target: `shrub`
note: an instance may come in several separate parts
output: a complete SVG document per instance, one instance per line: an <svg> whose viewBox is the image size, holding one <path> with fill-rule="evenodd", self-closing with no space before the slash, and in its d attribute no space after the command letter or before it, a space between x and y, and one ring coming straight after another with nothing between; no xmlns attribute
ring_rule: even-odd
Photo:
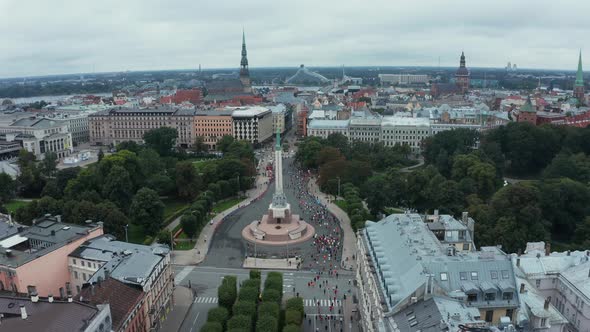
<svg viewBox="0 0 590 332"><path fill-rule="evenodd" d="M218 289L218 294L219 304L227 309L228 311L232 309L233 304L235 303L237 296L237 278L234 276L225 276L220 287Z"/></svg>
<svg viewBox="0 0 590 332"><path fill-rule="evenodd" d="M277 332L278 330L278 321L276 318L269 315L265 315L261 317L260 316L256 324L256 332Z"/></svg>
<svg viewBox="0 0 590 332"><path fill-rule="evenodd" d="M266 287L262 295L262 297L263 301L268 302L272 302L281 303L282 293L274 289L266 289Z"/></svg>
<svg viewBox="0 0 590 332"><path fill-rule="evenodd" d="M287 325L283 328L282 332L301 332L301 327L297 325Z"/></svg>
<svg viewBox="0 0 590 332"><path fill-rule="evenodd" d="M264 302L259 305L258 310L258 315L260 316L269 315L274 317L278 319L280 311L279 304L275 302Z"/></svg>
<svg viewBox="0 0 590 332"><path fill-rule="evenodd" d="M260 287L261 283L260 279L248 279L243 281L241 287L244 288L244 287L249 288L247 287L254 288L260 290Z"/></svg>
<svg viewBox="0 0 590 332"><path fill-rule="evenodd" d="M240 290L238 298L241 301L246 301L256 303L254 302L258 301L259 295L259 291L257 288L251 287L241 287Z"/></svg>
<svg viewBox="0 0 590 332"><path fill-rule="evenodd" d="M252 322L251 318L249 316L241 315L235 315L229 320L227 324L227 328L228 330L237 329L246 329L249 331L251 330Z"/></svg>
<svg viewBox="0 0 590 332"><path fill-rule="evenodd" d="M234 304L233 309L233 315L243 315L248 316L252 318L255 318L256 312L256 304L249 301L239 301Z"/></svg>
<svg viewBox="0 0 590 332"><path fill-rule="evenodd" d="M289 324L300 325L301 323L302 317L302 313L297 310L289 309L285 311L285 322L288 326Z"/></svg>
<svg viewBox="0 0 590 332"><path fill-rule="evenodd" d="M261 272L260 270L252 269L254 270L250 270L249 274L249 278L252 279L261 279Z"/></svg>
<svg viewBox="0 0 590 332"><path fill-rule="evenodd" d="M208 322L204 324L200 330L200 332L223 332L223 326L218 322Z"/></svg>
<svg viewBox="0 0 590 332"><path fill-rule="evenodd" d="M300 297L295 297L288 299L286 302L286 309L289 310L296 310L300 312L302 315L304 312L304 308L303 299Z"/></svg>
<svg viewBox="0 0 590 332"><path fill-rule="evenodd" d="M224 307L216 307L211 309L210 309L208 313L207 320L209 322L217 322L221 323L224 328L229 317L229 313L228 310Z"/></svg>

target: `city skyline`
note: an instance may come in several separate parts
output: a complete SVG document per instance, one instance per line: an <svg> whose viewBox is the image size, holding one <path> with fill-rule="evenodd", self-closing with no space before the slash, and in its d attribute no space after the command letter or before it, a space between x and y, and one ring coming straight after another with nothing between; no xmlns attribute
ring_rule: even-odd
<svg viewBox="0 0 590 332"><path fill-rule="evenodd" d="M209 4L205 6L181 0L164 5L157 2L137 2L88 4L66 1L51 5L40 2L33 6L12 2L0 4L1 11L14 13L0 24L5 34L4 51L0 56L0 77L19 77L79 73L186 69L201 66L205 69L220 68L238 68L242 28L245 29L251 68L278 67L297 67L301 62L311 67L358 66L439 66L456 67L461 50L465 52L470 67L502 68L508 62L517 64L519 68L574 70L579 50L587 48L583 33L590 27L581 14L590 4L568 1L580 10L572 11L572 6L546 1L523 1L516 3L505 1L473 4L467 1L457 1L452 4L424 0L419 7L376 0L361 12L356 6L329 1L318 3L279 4L263 0L251 1L246 5L238 2ZM547 20L560 23L556 27L536 17L551 12ZM28 18L26 25L18 24L24 16ZM57 13L53 8L64 8Z"/></svg>

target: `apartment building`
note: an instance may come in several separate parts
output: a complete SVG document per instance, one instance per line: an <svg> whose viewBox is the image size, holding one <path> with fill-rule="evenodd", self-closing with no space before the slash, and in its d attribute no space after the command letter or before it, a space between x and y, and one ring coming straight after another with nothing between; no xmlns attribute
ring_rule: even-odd
<svg viewBox="0 0 590 332"><path fill-rule="evenodd" d="M286 131L289 120L287 118L288 114L287 113L287 107L283 104L279 104L274 106L268 106L272 113L273 123L273 132L277 133L277 129L282 135Z"/></svg>
<svg viewBox="0 0 590 332"><path fill-rule="evenodd" d="M194 122L195 133L197 137L202 137L204 142L208 147L209 150L216 150L218 141L225 135L233 136L233 129L232 110L224 110L202 111L195 111Z"/></svg>
<svg viewBox="0 0 590 332"><path fill-rule="evenodd" d="M567 327L568 331L585 332L590 332L590 250L580 251L551 252L550 244L542 242L528 243L524 254L512 254L512 260L518 273L531 284L533 288L524 286L525 290L530 289L540 294L544 298L549 300L550 304L556 308L568 321ZM534 323L536 328L542 329L551 327L551 317L539 317Z"/></svg>
<svg viewBox="0 0 590 332"><path fill-rule="evenodd" d="M322 120L316 119L311 121L307 125L307 136L313 136L320 137L325 139L331 134L338 133L343 135L347 137L349 136L349 120Z"/></svg>
<svg viewBox="0 0 590 332"><path fill-rule="evenodd" d="M429 78L428 75L422 74L380 74L378 75L381 85L392 84L399 85L420 84L425 84L429 82Z"/></svg>
<svg viewBox="0 0 590 332"><path fill-rule="evenodd" d="M78 292L87 287L96 287L111 278L142 290L144 294L142 305L137 314L144 323L142 327L136 330L145 331L159 328L160 322L164 320L172 305L173 277L170 261L170 251L167 247L160 245L146 246L117 241L111 235L105 235L85 242L68 256L68 268L73 285ZM126 330L132 320L121 326Z"/></svg>
<svg viewBox="0 0 590 332"><path fill-rule="evenodd" d="M359 304L363 331L397 330L399 323L396 319L396 315L418 303L426 304L429 300L441 298L450 301L446 304L453 307L458 300L460 307L468 309L458 320L465 324L476 326L498 325L502 322L516 322L519 302L513 268L508 256L495 247L483 247L478 251L466 250L460 251L450 243L441 242L421 215L410 213L390 215L378 222L367 221L365 228L359 232L357 239L358 254L356 279L359 286ZM438 311L452 312L452 308ZM449 324L451 317L446 317ZM413 327L421 322L416 321ZM413 328L407 331L418 331Z"/></svg>
<svg viewBox="0 0 590 332"><path fill-rule="evenodd" d="M35 292L40 296L46 297L52 295L57 298L64 299L75 290L72 286L73 281L68 270L68 255L85 242L103 234L102 223L88 223L84 225L62 224L60 216L53 216L47 215L34 221L32 226L28 227L5 225L6 230L11 228L13 231L4 233L4 237L0 239L0 290L7 290L22 294L30 294Z"/></svg>

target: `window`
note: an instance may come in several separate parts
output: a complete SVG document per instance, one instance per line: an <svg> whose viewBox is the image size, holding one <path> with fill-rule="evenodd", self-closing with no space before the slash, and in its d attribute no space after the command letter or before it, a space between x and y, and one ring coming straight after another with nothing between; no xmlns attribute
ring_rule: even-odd
<svg viewBox="0 0 590 332"><path fill-rule="evenodd" d="M77 279L78 279L78 272L76 271L74 271L74 278Z"/></svg>
<svg viewBox="0 0 590 332"><path fill-rule="evenodd" d="M478 272L474 271L472 271L471 274L471 280L478 280Z"/></svg>
<svg viewBox="0 0 590 332"><path fill-rule="evenodd" d="M467 301L470 302L477 302L477 294L475 293L471 294L467 294Z"/></svg>
<svg viewBox="0 0 590 332"><path fill-rule="evenodd" d="M496 294L494 293L485 293L484 299L486 300L484 301L494 301L496 296Z"/></svg>
<svg viewBox="0 0 590 332"><path fill-rule="evenodd" d="M442 272L441 274L440 272L440 277L441 281L446 281L448 280L448 276L446 272Z"/></svg>
<svg viewBox="0 0 590 332"><path fill-rule="evenodd" d="M86 273L82 273L83 279L85 282L87 280L86 275Z"/></svg>
<svg viewBox="0 0 590 332"><path fill-rule="evenodd" d="M501 271L502 275L503 280L504 279L508 279L509 277L508 271L507 270L503 270Z"/></svg>
<svg viewBox="0 0 590 332"><path fill-rule="evenodd" d="M541 285L541 281L542 280L538 279L534 282L536 283L536 286L538 289Z"/></svg>
<svg viewBox="0 0 590 332"><path fill-rule="evenodd" d="M470 244L466 243L464 243L463 246L463 250L468 250L466 251L470 250Z"/></svg>
<svg viewBox="0 0 590 332"><path fill-rule="evenodd" d="M511 292L504 292L502 298L502 299L507 301L508 300L512 300L513 298L513 293Z"/></svg>
<svg viewBox="0 0 590 332"><path fill-rule="evenodd" d="M487 310L485 314L485 321L488 322L492 322L493 320L493 310Z"/></svg>
<svg viewBox="0 0 590 332"><path fill-rule="evenodd" d="M75 259L73 259L73 265L76 265L77 264L77 260Z"/></svg>
<svg viewBox="0 0 590 332"><path fill-rule="evenodd" d="M460 272L460 280L467 280L467 273L465 272Z"/></svg>
<svg viewBox="0 0 590 332"><path fill-rule="evenodd" d="M542 318L540 322L540 327L545 327L546 325L546 318Z"/></svg>
<svg viewBox="0 0 590 332"><path fill-rule="evenodd" d="M515 309L507 309L506 311L506 315L504 316L509 317L509 318L512 322L512 318L514 310Z"/></svg>
<svg viewBox="0 0 590 332"><path fill-rule="evenodd" d="M83 266L85 266L85 262L83 261L81 261L81 266L85 267Z"/></svg>
<svg viewBox="0 0 590 332"><path fill-rule="evenodd" d="M496 271L492 271L490 272L491 274L491 279L498 279L498 272Z"/></svg>

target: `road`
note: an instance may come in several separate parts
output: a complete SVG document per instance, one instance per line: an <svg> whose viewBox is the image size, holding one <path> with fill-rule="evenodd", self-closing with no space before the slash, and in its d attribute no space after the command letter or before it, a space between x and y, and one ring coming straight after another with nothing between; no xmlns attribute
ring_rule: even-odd
<svg viewBox="0 0 590 332"><path fill-rule="evenodd" d="M332 277L327 279L323 276L318 280L328 280L328 291L324 294L325 285L321 289L317 286L313 288L306 285L314 278L315 274L309 271L283 272L284 286L283 295L285 299L299 295L304 299L305 312L307 316L303 323L305 331L315 331L317 327L324 331L327 325L329 331L340 331L340 317L346 317L342 314L343 294L347 294L347 301L351 301L351 295L357 296L356 291L351 281L354 277L351 272L342 271L338 278ZM202 325L206 322L208 310L217 306L217 289L224 275L235 275L238 279L238 284L249 277L249 270L229 268L220 268L200 266L175 266L176 283L185 286L191 285L196 294L194 302L179 332L192 332L199 331ZM327 324L324 318L327 314L332 316L334 320ZM337 286L337 302L333 302L333 290ZM263 284L268 271L262 271ZM331 303L335 304L333 310L329 311ZM349 323L342 321L345 326ZM322 315L321 321L318 315Z"/></svg>

